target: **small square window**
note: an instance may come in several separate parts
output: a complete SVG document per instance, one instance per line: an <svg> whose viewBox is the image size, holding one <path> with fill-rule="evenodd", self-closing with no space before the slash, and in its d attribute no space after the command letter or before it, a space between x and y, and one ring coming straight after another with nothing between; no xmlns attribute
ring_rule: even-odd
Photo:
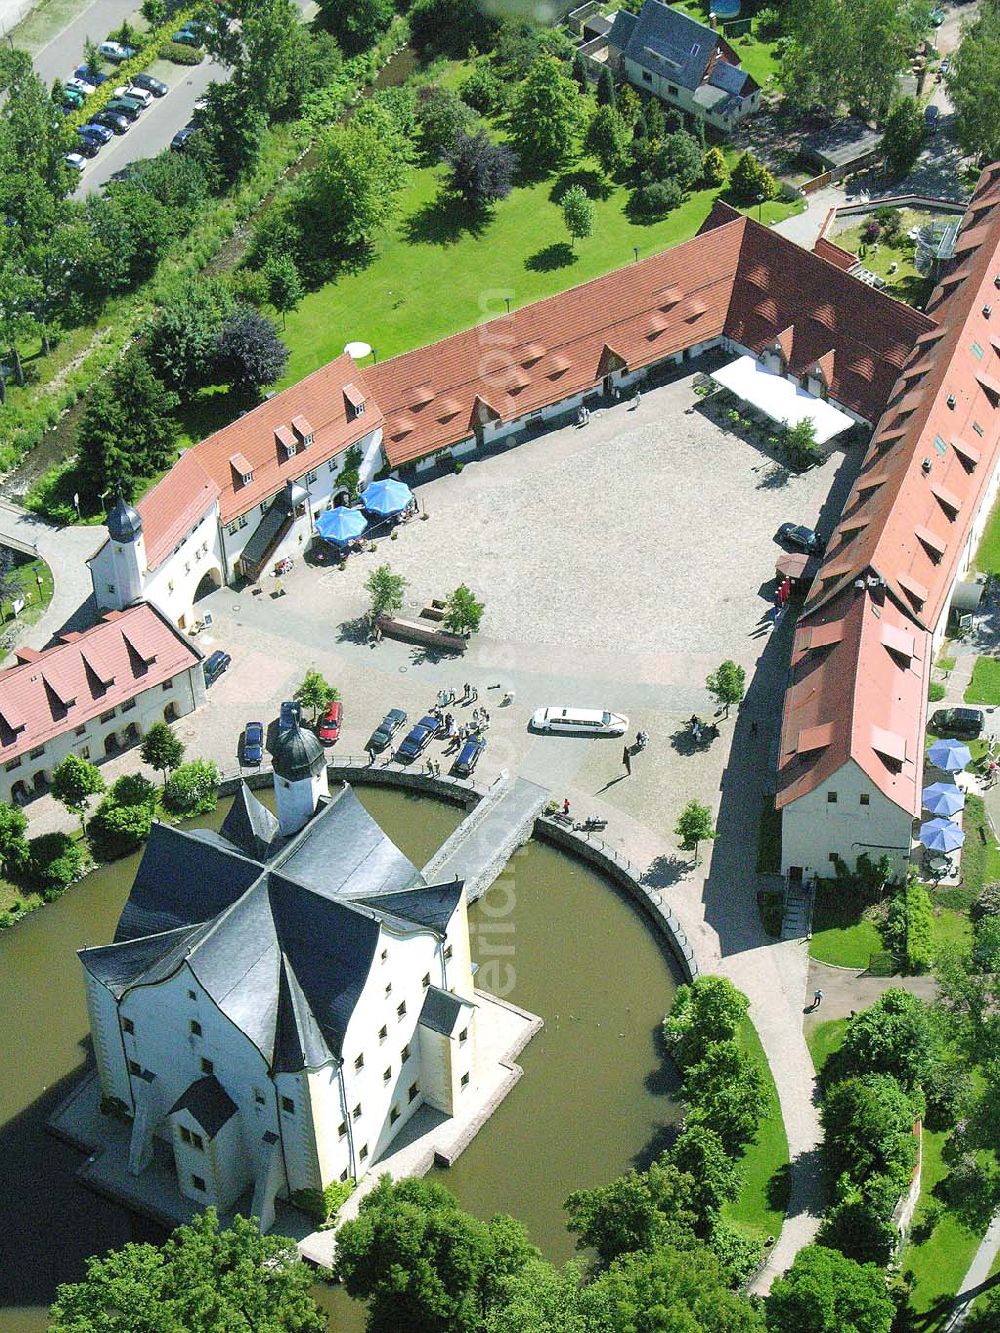
<svg viewBox="0 0 1000 1333"><path fill-rule="evenodd" d="M379 1031L378 1036L380 1043L384 1042L387 1038L387 1027L383 1026Z"/></svg>
<svg viewBox="0 0 1000 1333"><path fill-rule="evenodd" d="M286 1096L281 1096L281 1108L284 1113L291 1115L295 1113L295 1104L293 1099Z"/></svg>
<svg viewBox="0 0 1000 1333"><path fill-rule="evenodd" d="M172 677L162 683L162 691L167 692L172 688L174 682Z"/></svg>
<svg viewBox="0 0 1000 1333"><path fill-rule="evenodd" d="M128 1060L128 1071L133 1076L138 1076L142 1073L140 1064L133 1060Z"/></svg>
<svg viewBox="0 0 1000 1333"><path fill-rule="evenodd" d="M404 999L397 1007L397 1016L401 1019L406 1015L407 1009L406 1003Z"/></svg>
<svg viewBox="0 0 1000 1333"><path fill-rule="evenodd" d="M128 1018L122 1018L122 1028L125 1033L131 1035L135 1033L134 1021Z"/></svg>
<svg viewBox="0 0 1000 1333"><path fill-rule="evenodd" d="M192 1134L186 1126L181 1125L179 1128L179 1132L182 1142L190 1145L192 1141Z"/></svg>
<svg viewBox="0 0 1000 1333"><path fill-rule="evenodd" d="M214 1072L214 1062L210 1059L202 1057L201 1062L201 1070L204 1075L212 1075Z"/></svg>
<svg viewBox="0 0 1000 1333"><path fill-rule="evenodd" d="M401 1061L404 1063L410 1058L411 1050L409 1043L402 1048L401 1055Z"/></svg>
<svg viewBox="0 0 1000 1333"><path fill-rule="evenodd" d="M352 1118L356 1121L361 1118L362 1112L362 1106L359 1102L355 1107L352 1112Z"/></svg>
<svg viewBox="0 0 1000 1333"><path fill-rule="evenodd" d="M338 1138L344 1138L347 1133L347 1121L342 1121L338 1128Z"/></svg>
<svg viewBox="0 0 1000 1333"><path fill-rule="evenodd" d="M392 986L391 982L386 984L385 989L385 996L387 997L391 995L392 991Z"/></svg>
<svg viewBox="0 0 1000 1333"><path fill-rule="evenodd" d="M204 1139L200 1134L192 1132L191 1135L191 1142L194 1148L199 1151L204 1151Z"/></svg>
<svg viewBox="0 0 1000 1333"><path fill-rule="evenodd" d="M869 806L870 802L870 795L867 793L862 793L859 797L859 804L862 806Z"/></svg>
<svg viewBox="0 0 1000 1333"><path fill-rule="evenodd" d="M391 1066L385 1069L383 1073L383 1081L386 1085L391 1079L392 1075L392 1071Z"/></svg>
<svg viewBox="0 0 1000 1333"><path fill-rule="evenodd" d="M364 1067L364 1056L362 1052L356 1058L354 1064L355 1070L360 1072Z"/></svg>
<svg viewBox="0 0 1000 1333"><path fill-rule="evenodd" d="M29 759L35 759L44 755L45 751L45 746L40 746L32 749L29 753Z"/></svg>
<svg viewBox="0 0 1000 1333"><path fill-rule="evenodd" d="M429 988L430 984L430 973L425 973L422 979L422 985L424 989Z"/></svg>
<svg viewBox="0 0 1000 1333"><path fill-rule="evenodd" d="M264 1094L260 1089L254 1088L254 1099L256 1104L263 1107L266 1103L266 1099Z"/></svg>
<svg viewBox="0 0 1000 1333"><path fill-rule="evenodd" d="M973 431L980 437L984 437L984 429L979 423L974 421L972 425Z"/></svg>
<svg viewBox="0 0 1000 1333"><path fill-rule="evenodd" d="M191 1177L192 1184L195 1189L201 1192L206 1192L206 1183L204 1179L198 1175L194 1174Z"/></svg>
<svg viewBox="0 0 1000 1333"><path fill-rule="evenodd" d="M838 795L836 791L827 791L827 804L836 804L838 801Z"/></svg>
<svg viewBox="0 0 1000 1333"><path fill-rule="evenodd" d="M348 1170L345 1168L342 1172L339 1178L342 1184L348 1180L349 1176Z"/></svg>
<svg viewBox="0 0 1000 1333"><path fill-rule="evenodd" d="M828 859L831 863L835 863L838 859L838 854L835 852L829 852L828 855Z"/></svg>
<svg viewBox="0 0 1000 1333"><path fill-rule="evenodd" d="M383 963L388 960L388 950L389 949L385 948L381 951L380 958Z"/></svg>
<svg viewBox="0 0 1000 1333"><path fill-rule="evenodd" d="M191 989L187 989L187 995L189 1000L196 1001L197 999L197 995L195 991Z"/></svg>
<svg viewBox="0 0 1000 1333"><path fill-rule="evenodd" d="M419 1083L416 1082L411 1084L408 1091L408 1098L411 1103L419 1094Z"/></svg>
<svg viewBox="0 0 1000 1333"><path fill-rule="evenodd" d="M367 1144L362 1146L359 1154L359 1158L361 1161L365 1161L369 1154L369 1149Z"/></svg>
<svg viewBox="0 0 1000 1333"><path fill-rule="evenodd" d="M82 725L75 728L74 735L77 736L85 735L87 730L86 725Z"/></svg>
<svg viewBox="0 0 1000 1333"><path fill-rule="evenodd" d="M468 1038L468 1030L469 1029L465 1028L460 1031L459 1035L459 1039L460 1045L465 1043Z"/></svg>
<svg viewBox="0 0 1000 1333"><path fill-rule="evenodd" d="M202 1025L196 1020L190 1020L189 1026L191 1035L199 1037L202 1036Z"/></svg>
<svg viewBox="0 0 1000 1333"><path fill-rule="evenodd" d="M451 959L453 954L453 950L450 944L445 947L444 954L444 958L446 961Z"/></svg>
<svg viewBox="0 0 1000 1333"><path fill-rule="evenodd" d="M461 1076L461 1087L464 1088L469 1085L470 1078L470 1074L467 1072Z"/></svg>

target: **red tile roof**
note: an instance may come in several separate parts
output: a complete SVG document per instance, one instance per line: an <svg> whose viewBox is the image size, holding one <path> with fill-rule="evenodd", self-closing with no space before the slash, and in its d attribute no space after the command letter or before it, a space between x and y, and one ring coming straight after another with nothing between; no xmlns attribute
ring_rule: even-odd
<svg viewBox="0 0 1000 1333"><path fill-rule="evenodd" d="M199 663L203 655L150 604L141 603L121 612L112 612L90 630L66 636L44 652L18 652L18 664L0 672L0 762L6 762L106 712Z"/></svg>
<svg viewBox="0 0 1000 1333"><path fill-rule="evenodd" d="M814 244L814 253L836 267L846 272L855 267L859 261L857 255L852 254L824 237L820 237Z"/></svg>
<svg viewBox="0 0 1000 1333"><path fill-rule="evenodd" d="M814 618L796 629L780 744L776 804L779 809L825 783L849 760L854 760L888 798L913 815L919 813L923 749L914 733L913 718L923 716L931 657L931 635L914 627L908 616L879 591L849 585Z"/></svg>
<svg viewBox="0 0 1000 1333"><path fill-rule="evenodd" d="M857 581L882 588L882 642L904 663L900 635L884 631L891 625L911 633L916 655L926 663L932 636L947 610L951 592L966 563L971 532L1000 457L1000 416L995 402L982 390L982 379L996 369L1000 348L993 343L989 307L1000 281L1000 164L984 170L959 233L961 269L944 275L927 305L937 325L919 335L878 427L808 598L798 634L841 614L844 603L858 600ZM814 788L850 753L893 800L914 813L914 795L904 769L886 784L885 750L902 739L907 755L922 755L926 695L901 674L890 691L885 664L860 632L837 666L809 676L809 686L794 658L796 675L785 696L779 781L779 806ZM835 715L838 740L823 763L807 767L795 755L791 739L819 713ZM890 732L893 739L863 744L857 738L874 735L873 728Z"/></svg>
<svg viewBox="0 0 1000 1333"><path fill-rule="evenodd" d="M148 569L155 569L209 510L219 495L219 488L201 465L196 448L185 451L171 469L143 498L136 506L143 520L143 535Z"/></svg>

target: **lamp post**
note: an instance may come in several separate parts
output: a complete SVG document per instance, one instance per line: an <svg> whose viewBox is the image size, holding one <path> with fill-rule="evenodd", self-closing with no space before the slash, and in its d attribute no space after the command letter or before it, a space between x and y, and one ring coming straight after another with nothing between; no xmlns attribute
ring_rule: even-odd
<svg viewBox="0 0 1000 1333"><path fill-rule="evenodd" d="M765 199L765 195L763 193L759 193L757 197L758 209L758 222L761 223L762 219L762 205Z"/></svg>
<svg viewBox="0 0 1000 1333"><path fill-rule="evenodd" d="M502 299L504 299L506 307L506 312L509 316L511 304L511 298L506 296Z"/></svg>
<svg viewBox="0 0 1000 1333"><path fill-rule="evenodd" d="M639 259L640 247L637 245L633 246L635 261L636 263Z"/></svg>

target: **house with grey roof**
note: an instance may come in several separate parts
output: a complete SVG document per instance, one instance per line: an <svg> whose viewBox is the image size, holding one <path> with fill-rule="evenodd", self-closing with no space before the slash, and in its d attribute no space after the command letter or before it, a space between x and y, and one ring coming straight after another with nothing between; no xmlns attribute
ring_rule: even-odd
<svg viewBox="0 0 1000 1333"><path fill-rule="evenodd" d="M737 53L715 29L660 0L646 0L638 16L622 9L617 13L607 38L607 64L622 73L633 86L702 119L721 131L728 132L759 107L760 87L740 65Z"/></svg>
<svg viewBox="0 0 1000 1333"><path fill-rule="evenodd" d="M477 1092L476 1002L463 883L429 884L375 822L346 784L331 795L314 759L315 736L296 730L276 743L274 757L277 817L243 786L218 832L155 824L111 944L80 950L102 1105L131 1121L127 1170L140 1177L153 1161L171 1155L180 1193L200 1205L253 1213L267 1230L274 1218L275 1202L366 1174L421 1106L455 1117Z"/></svg>

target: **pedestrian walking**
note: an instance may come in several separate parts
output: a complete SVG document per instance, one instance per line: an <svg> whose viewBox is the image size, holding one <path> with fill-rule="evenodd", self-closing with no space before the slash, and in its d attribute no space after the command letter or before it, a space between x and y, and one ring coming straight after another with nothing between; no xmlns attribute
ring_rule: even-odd
<svg viewBox="0 0 1000 1333"><path fill-rule="evenodd" d="M479 723L481 714L477 706L473 712L473 722L477 724Z"/></svg>
<svg viewBox="0 0 1000 1333"><path fill-rule="evenodd" d="M478 688L472 685L470 692L470 701L473 702L478 701Z"/></svg>
<svg viewBox="0 0 1000 1333"><path fill-rule="evenodd" d="M626 770L626 775L631 775L631 755L627 743L623 748L622 762Z"/></svg>
<svg viewBox="0 0 1000 1333"><path fill-rule="evenodd" d="M484 708L481 712L481 720L488 726L490 721L490 716L487 710Z"/></svg>
<svg viewBox="0 0 1000 1333"><path fill-rule="evenodd" d="M818 1009L822 1003L823 997L823 993L822 989L817 988L814 993L813 1004L813 1009Z"/></svg>
<svg viewBox="0 0 1000 1333"><path fill-rule="evenodd" d="M463 690L462 699L464 700L468 699L470 695L471 687L469 683L463 683Z"/></svg>
<svg viewBox="0 0 1000 1333"><path fill-rule="evenodd" d="M563 814L568 817L570 814L570 802L568 798L564 798L563 807Z"/></svg>
<svg viewBox="0 0 1000 1333"><path fill-rule="evenodd" d="M374 765L376 753L375 748L369 745L366 749L370 766Z"/></svg>

